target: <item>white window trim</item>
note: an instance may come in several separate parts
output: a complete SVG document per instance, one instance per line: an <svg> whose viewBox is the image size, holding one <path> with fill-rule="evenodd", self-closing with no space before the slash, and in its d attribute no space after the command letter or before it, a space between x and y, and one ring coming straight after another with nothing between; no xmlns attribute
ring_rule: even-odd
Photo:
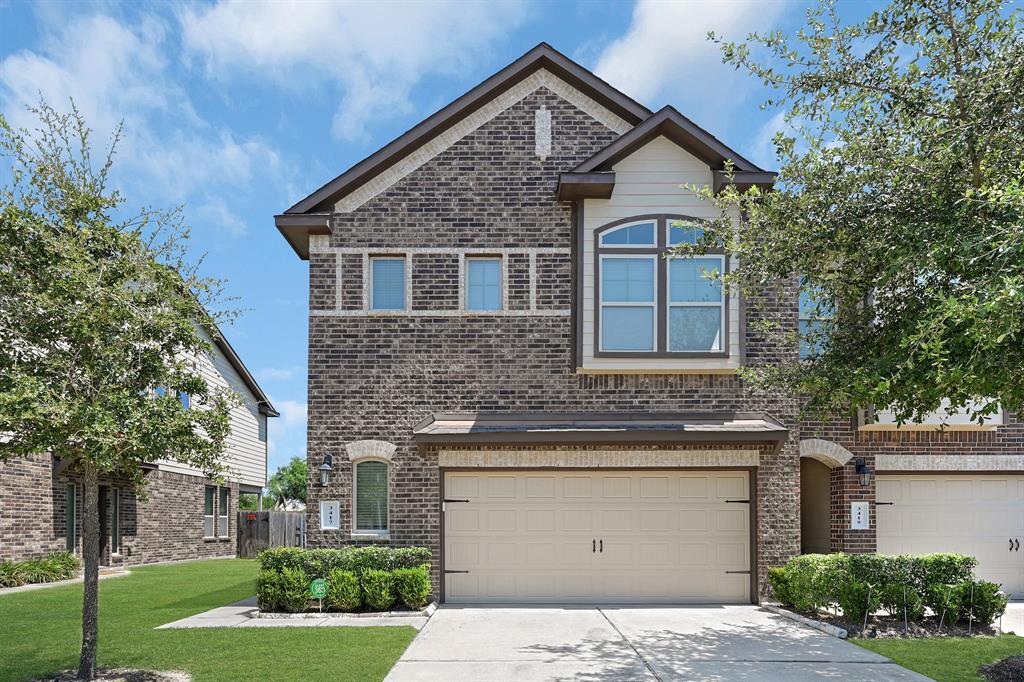
<svg viewBox="0 0 1024 682"><path fill-rule="evenodd" d="M658 219L654 219L643 219L620 225L606 231L599 235L598 248L647 249L658 248ZM639 225L653 224L653 228L652 233L653 239L651 243L643 244L605 244L605 238L607 235L614 234L622 230Z"/></svg>
<svg viewBox="0 0 1024 682"><path fill-rule="evenodd" d="M365 456L352 459L352 484L351 525L353 537L360 537L384 539L390 539L391 513L391 501L390 496L391 490L392 462L382 457ZM359 529L357 525L357 494L358 478L357 471L358 465L365 462L379 462L385 464L387 473L386 530L373 530Z"/></svg>
<svg viewBox="0 0 1024 682"><path fill-rule="evenodd" d="M600 311L600 323L601 327L598 331L598 347L601 352L617 352L656 353L658 342L658 309L660 301L658 287L658 275L657 260L660 256L656 254L600 254L599 263L598 278L603 278L604 270L603 264L606 259L647 259L652 261L654 265L652 287L654 299L650 302L632 301L624 302L618 301L608 302L604 300L605 289L603 285L603 279L599 279L599 299L597 303ZM606 321L604 310L606 306L611 307L649 307L653 309L652 322L652 347L648 350L642 350L604 349L604 342L603 327ZM637 248L653 248L647 246Z"/></svg>
<svg viewBox="0 0 1024 682"><path fill-rule="evenodd" d="M216 525L217 519L216 515L217 491L217 486L204 485L204 491L203 504L204 508L203 523L203 539L211 539L216 537ZM208 489L213 489L213 502L211 506L213 514L205 514L205 507L206 494ZM210 518L210 524L211 534L206 533L206 520Z"/></svg>
<svg viewBox="0 0 1024 682"><path fill-rule="evenodd" d="M686 353L690 352L699 353L718 353L723 351L723 340L725 335L727 320L726 311L727 307L726 302L727 296L725 286L720 285L720 298L717 303L710 301L696 302L698 301L673 302L671 298L671 268L672 262L677 261L704 259L716 259L720 264L719 272L723 275L726 271L725 256L721 254L707 254L690 257L668 257L665 298L666 296L665 317L666 341L667 346L665 351L675 353ZM712 307L716 305L719 307L719 327L715 347L707 350L672 350L671 325L671 310L675 307Z"/></svg>
<svg viewBox="0 0 1024 682"><path fill-rule="evenodd" d="M389 255L378 256L370 255L368 259L367 277L368 285L367 307L370 313L385 314L393 314L406 312L410 309L411 288L411 258L401 254ZM403 308L375 308L373 303L374 299L374 265L375 261L401 261L403 265Z"/></svg>
<svg viewBox="0 0 1024 682"><path fill-rule="evenodd" d="M502 312L507 307L506 294L506 269L505 258L499 255L467 255L463 257L464 265L461 276L463 293L462 307L463 311L474 314L490 314ZM499 307L494 309L473 309L469 307L470 290L469 277L469 263L473 261L490 261L497 260L499 265Z"/></svg>
<svg viewBox="0 0 1024 682"><path fill-rule="evenodd" d="M217 521L215 531L216 537L221 538L230 538L230 516L229 512L230 508L231 491L229 487L217 486L216 503L215 509ZM222 497L222 491L226 491L228 498L227 513L222 513L221 505ZM224 532L221 534L221 520L224 519Z"/></svg>

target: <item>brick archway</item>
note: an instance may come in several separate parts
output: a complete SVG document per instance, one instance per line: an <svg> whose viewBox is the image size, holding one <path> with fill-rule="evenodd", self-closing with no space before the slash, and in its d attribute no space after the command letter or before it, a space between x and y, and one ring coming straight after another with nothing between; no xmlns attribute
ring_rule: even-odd
<svg viewBox="0 0 1024 682"><path fill-rule="evenodd" d="M835 443L822 439L813 438L800 440L800 458L811 458L821 462L830 468L844 467L852 459L853 455L849 450Z"/></svg>

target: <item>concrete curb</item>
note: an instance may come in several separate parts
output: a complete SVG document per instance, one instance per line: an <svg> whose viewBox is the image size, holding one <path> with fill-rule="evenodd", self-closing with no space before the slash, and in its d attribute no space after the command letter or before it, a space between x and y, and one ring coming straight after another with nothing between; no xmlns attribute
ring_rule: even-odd
<svg viewBox="0 0 1024 682"><path fill-rule="evenodd" d="M432 616L437 607L436 603L432 603L419 611L397 611L352 613L330 612L283 613L273 612L263 612L256 610L251 614L251 618L281 620L332 619L373 619L396 618L428 618Z"/></svg>
<svg viewBox="0 0 1024 682"><path fill-rule="evenodd" d="M800 615L775 604L764 603L760 606L764 609L788 619L829 635L844 640L848 638L848 633L845 629Z"/></svg>
<svg viewBox="0 0 1024 682"><path fill-rule="evenodd" d="M17 593L68 585L78 584L84 582L84 577L73 578L73 579L51 582L37 583L33 583L20 586L0 589L0 596ZM102 573L97 577L101 580L112 578L124 577L132 573L128 570L114 572Z"/></svg>

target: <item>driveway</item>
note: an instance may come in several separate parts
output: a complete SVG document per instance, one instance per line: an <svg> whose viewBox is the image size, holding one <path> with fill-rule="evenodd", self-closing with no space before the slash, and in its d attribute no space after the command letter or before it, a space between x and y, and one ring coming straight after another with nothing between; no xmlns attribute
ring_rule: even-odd
<svg viewBox="0 0 1024 682"><path fill-rule="evenodd" d="M744 681L841 679L845 681L928 680L878 655L752 606L702 606L698 607L601 607L439 608L386 678L389 682L473 680L531 682L543 680L614 681L721 680Z"/></svg>

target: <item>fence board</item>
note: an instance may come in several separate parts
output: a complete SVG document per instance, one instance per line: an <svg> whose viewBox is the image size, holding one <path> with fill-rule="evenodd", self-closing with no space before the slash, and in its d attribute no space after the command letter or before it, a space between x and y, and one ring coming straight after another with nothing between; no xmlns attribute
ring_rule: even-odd
<svg viewBox="0 0 1024 682"><path fill-rule="evenodd" d="M255 558L259 552L272 547L304 547L305 531L305 516L303 512L276 511L239 511L237 525L237 557L242 558Z"/></svg>

